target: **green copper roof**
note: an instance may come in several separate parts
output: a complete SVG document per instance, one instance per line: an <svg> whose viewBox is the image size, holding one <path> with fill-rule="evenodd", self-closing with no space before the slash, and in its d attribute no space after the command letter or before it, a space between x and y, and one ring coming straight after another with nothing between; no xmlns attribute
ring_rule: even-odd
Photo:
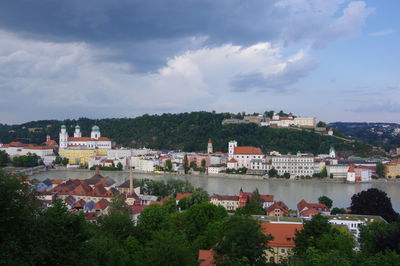
<svg viewBox="0 0 400 266"><path fill-rule="evenodd" d="M75 129L80 129L80 127L81 126L77 125L76 124Z"/></svg>
<svg viewBox="0 0 400 266"><path fill-rule="evenodd" d="M92 127L92 131L99 131L99 127L96 125Z"/></svg>
<svg viewBox="0 0 400 266"><path fill-rule="evenodd" d="M66 129L66 127L67 126L63 125L62 124L61 129Z"/></svg>

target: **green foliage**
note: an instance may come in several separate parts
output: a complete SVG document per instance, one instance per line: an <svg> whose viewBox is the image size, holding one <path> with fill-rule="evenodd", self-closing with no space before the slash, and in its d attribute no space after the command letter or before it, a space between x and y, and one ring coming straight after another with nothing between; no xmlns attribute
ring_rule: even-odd
<svg viewBox="0 0 400 266"><path fill-rule="evenodd" d="M169 214L168 209L164 207L159 205L151 205L144 209L141 213L138 220L138 227L142 234L144 239L149 239L154 231L166 230L170 228L171 224L169 218Z"/></svg>
<svg viewBox="0 0 400 266"><path fill-rule="evenodd" d="M373 222L360 228L360 238L359 238L361 250L366 254L374 254L388 250L393 251L400 254L400 222L389 224L382 222Z"/></svg>
<svg viewBox="0 0 400 266"><path fill-rule="evenodd" d="M95 165L91 167L90 166L90 170L96 170L96 167L98 167L101 169L99 170L108 171L121 171L122 169L122 163L120 167L117 166L117 167L113 164L110 166Z"/></svg>
<svg viewBox="0 0 400 266"><path fill-rule="evenodd" d="M141 187L141 191L143 194L160 196L162 198L169 196L174 196L178 193L189 193L193 192L194 188L190 183L190 182L177 179L171 179L167 181L159 180L143 179L137 181L138 185Z"/></svg>
<svg viewBox="0 0 400 266"><path fill-rule="evenodd" d="M326 127L327 125L325 122L321 121L320 120L317 124L317 127Z"/></svg>
<svg viewBox="0 0 400 266"><path fill-rule="evenodd" d="M173 166L171 160L166 160L166 167L167 171L172 171Z"/></svg>
<svg viewBox="0 0 400 266"><path fill-rule="evenodd" d="M7 151L0 150L0 167L6 166L9 161L10 161L9 156L6 152Z"/></svg>
<svg viewBox="0 0 400 266"><path fill-rule="evenodd" d="M264 252L267 247L267 242L273 237L264 235L261 231L260 224L255 220L247 218L243 216L231 216L223 223L223 236L220 242L213 248L216 253L215 258L218 265L234 265L239 262L247 261L249 265L254 265L257 263L264 261Z"/></svg>
<svg viewBox="0 0 400 266"><path fill-rule="evenodd" d="M378 162L376 165L376 173L379 178L385 178L386 171L385 167L382 162Z"/></svg>
<svg viewBox="0 0 400 266"><path fill-rule="evenodd" d="M154 233L152 239L146 243L144 250L143 257L143 265L149 266L180 265L197 265L196 254L190 249L189 244L185 237L179 233L165 230L161 230Z"/></svg>
<svg viewBox="0 0 400 266"><path fill-rule="evenodd" d="M318 198L318 202L321 204L325 204L328 208L331 208L333 203L332 199L330 199L330 198L326 196L322 196Z"/></svg>
<svg viewBox="0 0 400 266"><path fill-rule="evenodd" d="M345 214L346 212L347 211L343 208L338 208L336 207L331 210L331 215L341 214Z"/></svg>
<svg viewBox="0 0 400 266"><path fill-rule="evenodd" d="M184 173L187 174L190 169L188 161L188 158L186 154L184 156L183 165L184 169Z"/></svg>
<svg viewBox="0 0 400 266"><path fill-rule="evenodd" d="M17 156L15 156L12 160L12 164L17 167L33 167L42 164L42 160L41 159L38 155L29 153L27 155Z"/></svg>
<svg viewBox="0 0 400 266"><path fill-rule="evenodd" d="M399 216L393 209L391 202L386 193L378 189L374 188L369 189L353 195L351 199L351 210L353 214L370 215L377 215L382 217L388 222L392 222L397 220Z"/></svg>
<svg viewBox="0 0 400 266"><path fill-rule="evenodd" d="M252 194L245 206L241 207L236 210L236 214L241 215L261 215L265 214L265 210L263 208L263 203L260 197L260 195L258 189L256 189Z"/></svg>
<svg viewBox="0 0 400 266"><path fill-rule="evenodd" d="M122 169L123 171L123 166L121 162L118 162L117 167L117 169L121 171Z"/></svg>
<svg viewBox="0 0 400 266"><path fill-rule="evenodd" d="M290 173L285 172L282 177L288 179L290 178Z"/></svg>
<svg viewBox="0 0 400 266"><path fill-rule="evenodd" d="M206 167L206 160L204 159L202 159L201 163L201 167L204 168Z"/></svg>
<svg viewBox="0 0 400 266"><path fill-rule="evenodd" d="M278 176L278 172L275 168L271 168L268 172L268 176L271 177L277 177Z"/></svg>
<svg viewBox="0 0 400 266"><path fill-rule="evenodd" d="M68 164L69 160L68 158L64 158L59 156L57 156L53 162L53 164L64 165L64 166Z"/></svg>
<svg viewBox="0 0 400 266"><path fill-rule="evenodd" d="M328 176L327 171L327 170L326 166L324 166L320 174L321 174L321 177L327 177Z"/></svg>
<svg viewBox="0 0 400 266"><path fill-rule="evenodd" d="M207 202L209 201L209 197L208 192L201 188L197 188L191 193L193 194L189 196L188 201L188 205L191 206L195 204L198 204L203 202Z"/></svg>

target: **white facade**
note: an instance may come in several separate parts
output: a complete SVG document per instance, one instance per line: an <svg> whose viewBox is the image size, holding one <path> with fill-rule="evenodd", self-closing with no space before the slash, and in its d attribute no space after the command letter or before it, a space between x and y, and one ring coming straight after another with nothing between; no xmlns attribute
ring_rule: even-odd
<svg viewBox="0 0 400 266"><path fill-rule="evenodd" d="M349 167L349 165L346 165L338 164L336 165L328 165L326 166L328 178L329 177L331 176L332 173L333 178L340 178L347 179L347 174Z"/></svg>
<svg viewBox="0 0 400 266"><path fill-rule="evenodd" d="M236 146L237 148L237 141L230 141L228 144L228 149L229 159L233 158L234 150Z"/></svg>
<svg viewBox="0 0 400 266"><path fill-rule="evenodd" d="M217 174L221 172L226 170L227 167L226 164L223 164L219 165L210 165L208 168L208 173L211 174Z"/></svg>
<svg viewBox="0 0 400 266"><path fill-rule="evenodd" d="M314 117L298 117L294 118L294 125L300 127L315 127L316 123L316 118Z"/></svg>
<svg viewBox="0 0 400 266"><path fill-rule="evenodd" d="M93 126L92 128L91 137L82 137L78 124L75 128L74 137L69 137L68 133L66 130L66 126L62 124L61 129L59 135L59 145L60 149L64 149L70 146L77 146L84 147L88 149L112 149L112 141L107 138L101 138L100 130L98 126Z"/></svg>
<svg viewBox="0 0 400 266"><path fill-rule="evenodd" d="M272 156L271 161L272 168L276 169L279 175L284 175L282 174L288 173L292 176L312 176L314 173L314 157L308 156L303 156L288 155L284 156Z"/></svg>
<svg viewBox="0 0 400 266"><path fill-rule="evenodd" d="M137 160L136 161L136 165L135 169L139 170L140 171L148 172L152 172L156 169L154 169L155 164L154 160L148 159L139 159Z"/></svg>

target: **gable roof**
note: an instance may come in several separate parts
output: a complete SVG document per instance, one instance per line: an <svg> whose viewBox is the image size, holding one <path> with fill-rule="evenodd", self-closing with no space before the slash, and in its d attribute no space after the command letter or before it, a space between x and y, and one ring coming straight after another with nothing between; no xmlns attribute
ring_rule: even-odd
<svg viewBox="0 0 400 266"><path fill-rule="evenodd" d="M239 201L239 196L233 195L221 195L215 194L210 197L212 200L213 198L221 201Z"/></svg>
<svg viewBox="0 0 400 266"><path fill-rule="evenodd" d="M198 259L200 263L198 264L201 266L212 266L216 265L214 262L214 252L211 250L199 250Z"/></svg>
<svg viewBox="0 0 400 266"><path fill-rule="evenodd" d="M274 211L275 209L279 209L283 211L284 212L288 212L289 210L289 209L285 203L281 201L277 201L272 204L272 205L268 207L266 211L268 212L266 213Z"/></svg>
<svg viewBox="0 0 400 266"><path fill-rule="evenodd" d="M252 147L243 146L239 146L234 148L234 154L262 154L262 152L260 148Z"/></svg>
<svg viewBox="0 0 400 266"><path fill-rule="evenodd" d="M107 208L110 204L111 203L107 200L103 198L104 199L102 199L95 204L94 209L99 209L103 210Z"/></svg>
<svg viewBox="0 0 400 266"><path fill-rule="evenodd" d="M191 193L177 193L176 197L176 201L177 199L178 201L184 198L187 198L191 196L193 194Z"/></svg>
<svg viewBox="0 0 400 266"><path fill-rule="evenodd" d="M261 224L261 228L264 234L269 234L273 236L274 238L268 242L268 246L273 247L295 247L294 237L295 237L296 230L299 231L303 229L303 224L276 223L268 223L264 222L262 223Z"/></svg>

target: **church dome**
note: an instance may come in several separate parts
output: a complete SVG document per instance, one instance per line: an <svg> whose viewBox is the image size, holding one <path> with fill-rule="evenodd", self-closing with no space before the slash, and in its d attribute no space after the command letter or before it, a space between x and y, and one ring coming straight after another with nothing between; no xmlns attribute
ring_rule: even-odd
<svg viewBox="0 0 400 266"><path fill-rule="evenodd" d="M62 124L61 129L66 129L66 127L67 126L63 125Z"/></svg>
<svg viewBox="0 0 400 266"><path fill-rule="evenodd" d="M99 127L96 125L92 127L92 131L99 131Z"/></svg>
<svg viewBox="0 0 400 266"><path fill-rule="evenodd" d="M77 125L76 124L75 129L80 129L80 127L81 126Z"/></svg>

